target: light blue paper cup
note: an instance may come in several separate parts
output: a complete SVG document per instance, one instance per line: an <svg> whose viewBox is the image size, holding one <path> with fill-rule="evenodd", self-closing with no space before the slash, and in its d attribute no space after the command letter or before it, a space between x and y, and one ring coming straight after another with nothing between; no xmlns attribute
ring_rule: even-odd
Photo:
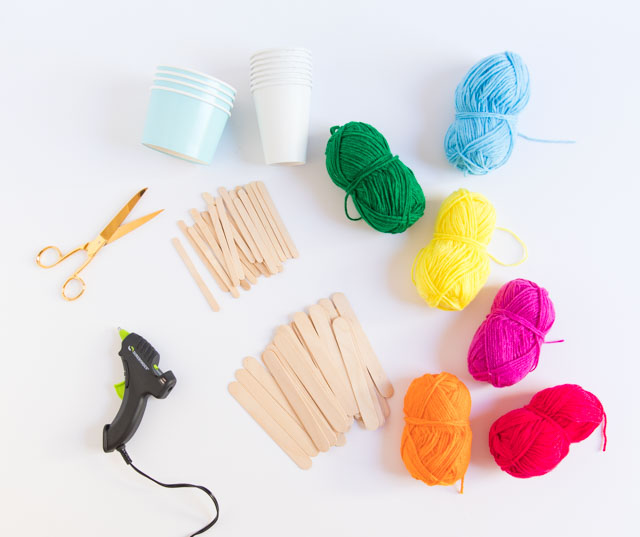
<svg viewBox="0 0 640 537"><path fill-rule="evenodd" d="M165 71L159 71L154 75L159 79L171 80L177 83L187 84L204 91L217 93L223 98L234 103L235 98L235 94L229 89L216 84L217 85L208 84L188 75L181 75L176 73Z"/></svg>
<svg viewBox="0 0 640 537"><path fill-rule="evenodd" d="M157 71L167 71L191 77L210 85L219 86L230 91L235 96L237 92L232 86L221 80L201 72L195 70L162 65L157 67Z"/></svg>
<svg viewBox="0 0 640 537"><path fill-rule="evenodd" d="M216 149L229 117L231 113L216 104L213 99L209 100L173 88L154 86L152 88L142 142L147 147L182 159L201 164L210 164L213 159Z"/></svg>
<svg viewBox="0 0 640 537"><path fill-rule="evenodd" d="M154 86L166 87L182 91L213 102L231 113L233 107L233 103L229 98L211 90L201 89L190 83L184 83L162 77L157 77L153 82Z"/></svg>

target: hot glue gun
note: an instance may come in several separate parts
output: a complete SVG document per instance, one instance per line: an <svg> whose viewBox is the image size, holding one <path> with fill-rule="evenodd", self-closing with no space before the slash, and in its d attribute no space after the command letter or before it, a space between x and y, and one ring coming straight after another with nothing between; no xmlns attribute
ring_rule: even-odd
<svg viewBox="0 0 640 537"><path fill-rule="evenodd" d="M154 479L137 468L128 454L125 445L133 436L137 430L144 414L148 396L163 400L172 391L177 381L172 371L162 372L158 367L160 355L142 336L119 329L122 344L119 354L122 360L125 381L115 385L116 391L123 402L112 423L105 425L103 429L103 448L105 452L118 451L126 462L138 473L157 484L167 488L197 488L206 493L214 503L216 510L215 518L206 526L191 535L193 537L209 529L217 522L219 515L219 507L215 496L204 486L184 483L166 484Z"/></svg>

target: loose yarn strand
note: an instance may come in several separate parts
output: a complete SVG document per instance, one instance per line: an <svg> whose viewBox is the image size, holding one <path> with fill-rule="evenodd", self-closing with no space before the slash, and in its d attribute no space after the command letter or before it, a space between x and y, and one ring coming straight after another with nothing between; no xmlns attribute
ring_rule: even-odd
<svg viewBox="0 0 640 537"><path fill-rule="evenodd" d="M539 143L562 144L574 144L577 142L574 140L558 140L542 139L530 137L525 135L521 133L518 133L518 136L528 141L533 142Z"/></svg>
<svg viewBox="0 0 640 537"><path fill-rule="evenodd" d="M501 227L497 227L494 229L498 230L503 231L511 235L521 246L523 250L523 254L520 260L513 263L506 263L501 261L494 256L490 253L488 253L489 257L495 262L500 265L506 267L512 267L517 266L523 263L527 260L528 256L528 250L526 245L522 239L514 232L507 228Z"/></svg>

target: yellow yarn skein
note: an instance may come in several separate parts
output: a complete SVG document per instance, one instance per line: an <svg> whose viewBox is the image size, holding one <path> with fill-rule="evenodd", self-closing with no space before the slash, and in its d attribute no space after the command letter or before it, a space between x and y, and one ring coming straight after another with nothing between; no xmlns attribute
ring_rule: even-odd
<svg viewBox="0 0 640 537"><path fill-rule="evenodd" d="M491 203L481 194L472 193L465 189L460 189L449 196L443 203L437 215L433 239L419 252L414 261L412 271L412 280L419 293L430 306L444 310L455 311L464 309L476 296L487 280L490 272L490 259L506 266L513 266L522 263L526 258L526 248L523 242L513 233L508 230L522 245L524 252L523 258L516 263L508 265L497 260L486 250L495 228L496 212Z"/></svg>

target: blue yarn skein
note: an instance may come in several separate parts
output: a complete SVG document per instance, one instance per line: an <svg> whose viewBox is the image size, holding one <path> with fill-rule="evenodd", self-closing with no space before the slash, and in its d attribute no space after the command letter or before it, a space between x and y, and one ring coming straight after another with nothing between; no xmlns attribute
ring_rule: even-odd
<svg viewBox="0 0 640 537"><path fill-rule="evenodd" d="M445 150L448 161L463 171L475 175L483 175L505 164L511 155L517 134L517 117L527 104L530 96L529 73L520 56L511 52L504 52L487 57L475 64L456 88L455 96L456 118L447 131L445 138Z"/></svg>

